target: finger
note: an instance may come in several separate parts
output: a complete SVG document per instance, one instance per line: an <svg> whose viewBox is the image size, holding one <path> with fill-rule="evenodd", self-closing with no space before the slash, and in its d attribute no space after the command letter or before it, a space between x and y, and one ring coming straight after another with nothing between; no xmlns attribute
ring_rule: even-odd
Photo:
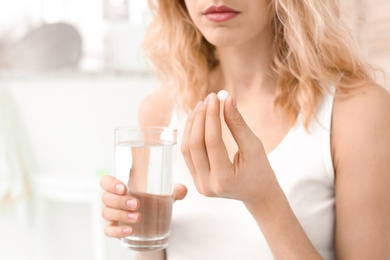
<svg viewBox="0 0 390 260"><path fill-rule="evenodd" d="M226 167L231 165L226 147L222 137L222 133L220 113L220 102L216 97L213 101L208 104L205 123L205 141L207 152L209 159L211 170L218 169L218 172L221 172L221 167ZM223 174L226 171L222 171Z"/></svg>
<svg viewBox="0 0 390 260"><path fill-rule="evenodd" d="M180 200L184 199L187 194L188 190L187 189L184 185L180 184L175 184L174 195L174 197L173 195L175 202L176 200Z"/></svg>
<svg viewBox="0 0 390 260"><path fill-rule="evenodd" d="M139 208L140 202L136 198L129 196L118 195L108 192L104 192L102 196L102 201L104 205L113 208L125 210L136 210Z"/></svg>
<svg viewBox="0 0 390 260"><path fill-rule="evenodd" d="M196 110L201 106L203 102L199 101L193 112L189 114L186 124L184 129L182 142L181 149L182 154L186 164L192 176L196 176L196 173L195 168L193 164L191 155L189 147L189 140L193 123L193 121L195 117Z"/></svg>
<svg viewBox="0 0 390 260"><path fill-rule="evenodd" d="M191 131L189 138L189 147L192 160L197 176L201 175L208 174L210 170L209 161L207 151L205 144L205 122L207 107L209 103L215 99L215 94L211 92L206 98L203 104L196 112Z"/></svg>
<svg viewBox="0 0 390 260"><path fill-rule="evenodd" d="M229 95L224 105L224 115L225 121L242 154L249 153L249 154L257 150L259 145L262 145L260 141L248 126L240 113L237 108L236 103L235 97L233 95Z"/></svg>
<svg viewBox="0 0 390 260"><path fill-rule="evenodd" d="M106 236L114 238L122 238L131 235L133 232L133 228L130 226L121 226L116 223L111 223L104 227L104 232Z"/></svg>
<svg viewBox="0 0 390 260"><path fill-rule="evenodd" d="M112 222L119 222L123 223L132 224L139 222L141 218L141 214L138 212L134 211L130 211L120 210L108 207L104 207L102 211L102 217L106 220Z"/></svg>
<svg viewBox="0 0 390 260"><path fill-rule="evenodd" d="M103 176L100 181L100 184L101 188L108 192L110 192L116 194L122 195L126 194L127 190L126 186L121 182L112 176L106 175L108 176Z"/></svg>

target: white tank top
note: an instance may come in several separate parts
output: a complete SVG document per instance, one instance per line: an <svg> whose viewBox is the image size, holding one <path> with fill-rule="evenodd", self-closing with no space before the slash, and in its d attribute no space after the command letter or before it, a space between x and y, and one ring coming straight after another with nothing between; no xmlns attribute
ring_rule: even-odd
<svg viewBox="0 0 390 260"><path fill-rule="evenodd" d="M324 259L335 259L334 240L335 210L334 173L330 145L330 135L333 100L333 94L325 94L316 113L316 117L312 120L308 133L303 125L302 116L299 115L295 124L276 148L268 154L268 158L280 184L287 197L292 208L308 237ZM181 142L186 116L175 112L172 118L170 126L178 129L178 155L177 182L185 184L188 189L188 195L184 200L175 202L173 211L172 228L167 251L168 260L238 260L273 259L271 252L260 230L252 216L240 201L216 198L207 198L197 192L180 151Z"/></svg>

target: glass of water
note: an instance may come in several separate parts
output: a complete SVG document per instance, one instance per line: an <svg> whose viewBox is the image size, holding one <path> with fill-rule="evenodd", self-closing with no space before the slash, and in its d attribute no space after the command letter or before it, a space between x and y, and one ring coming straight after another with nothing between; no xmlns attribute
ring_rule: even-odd
<svg viewBox="0 0 390 260"><path fill-rule="evenodd" d="M127 185L127 194L140 200L140 210L141 218L140 222L133 224L133 235L121 239L122 245L128 248L138 251L150 251L163 249L168 245L168 241L172 211L176 154L176 146L177 130L164 127L135 127L122 127L115 129L115 174L117 179Z"/></svg>

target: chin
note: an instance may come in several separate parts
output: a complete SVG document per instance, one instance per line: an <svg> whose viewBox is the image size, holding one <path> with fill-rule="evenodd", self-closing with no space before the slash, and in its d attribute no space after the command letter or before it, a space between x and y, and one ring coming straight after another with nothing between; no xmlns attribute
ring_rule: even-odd
<svg viewBox="0 0 390 260"><path fill-rule="evenodd" d="M239 37L235 36L237 35L233 35L219 34L216 33L212 34L208 34L210 35L204 34L204 36L208 42L216 47L229 47L236 46L240 44Z"/></svg>

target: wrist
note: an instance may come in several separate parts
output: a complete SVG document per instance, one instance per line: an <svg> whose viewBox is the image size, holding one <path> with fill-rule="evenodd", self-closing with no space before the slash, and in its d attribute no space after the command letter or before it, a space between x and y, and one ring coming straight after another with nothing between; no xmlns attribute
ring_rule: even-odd
<svg viewBox="0 0 390 260"><path fill-rule="evenodd" d="M252 215L256 216L260 214L263 215L268 214L272 214L276 210L280 209L288 201L275 176L271 177L265 186L264 184L257 194L254 195L249 199L243 202L245 206Z"/></svg>
<svg viewBox="0 0 390 260"><path fill-rule="evenodd" d="M244 204L249 212L255 219L259 226L263 224L268 223L271 221L276 221L279 217L283 215L285 211L290 209L290 206L288 200L279 184L275 178L275 182L266 186L267 190L263 192L260 196L254 197L253 200L245 201Z"/></svg>
<svg viewBox="0 0 390 260"><path fill-rule="evenodd" d="M165 260L167 259L166 254L166 249L162 249L164 250L155 251L151 251L139 252L136 254L136 260Z"/></svg>

